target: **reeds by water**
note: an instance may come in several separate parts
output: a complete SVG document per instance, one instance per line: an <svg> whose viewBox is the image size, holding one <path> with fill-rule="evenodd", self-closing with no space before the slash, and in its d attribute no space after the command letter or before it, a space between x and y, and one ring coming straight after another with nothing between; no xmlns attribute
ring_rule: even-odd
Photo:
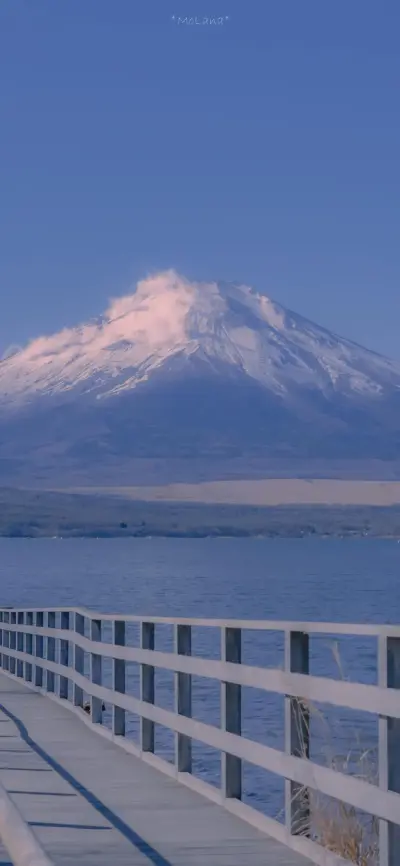
<svg viewBox="0 0 400 866"><path fill-rule="evenodd" d="M293 799L292 806L295 815L297 810L300 817L298 825L293 828L297 835L306 835L317 843L356 866L379 866L379 822L375 817L360 813L352 806L325 796L316 791L299 787ZM337 754L338 731L332 729L332 725L321 710L310 702L298 700L294 716L298 729L301 757L309 758L310 727L321 726L321 733L326 746L324 762L328 767L345 775L351 775L376 786L378 782L378 765L376 748L362 749L360 734L357 730L352 731L352 744L346 755ZM337 643L332 649L341 677L345 679ZM309 818L302 818L308 811L303 809L305 801L309 810Z"/></svg>

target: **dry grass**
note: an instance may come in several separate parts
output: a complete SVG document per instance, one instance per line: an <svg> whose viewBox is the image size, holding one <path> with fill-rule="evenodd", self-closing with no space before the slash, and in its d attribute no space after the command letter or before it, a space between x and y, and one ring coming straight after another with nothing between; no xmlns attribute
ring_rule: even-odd
<svg viewBox="0 0 400 866"><path fill-rule="evenodd" d="M292 806L294 813L298 812L300 818L294 832L299 835L306 835L325 848L357 866L379 866L379 822L375 817L360 813L353 807L322 795L318 792L299 787L294 795ZM296 725L301 745L300 757L308 757L308 746L311 723L321 727L321 737L327 746L325 760L326 766L345 775L351 775L372 784L377 784L378 767L376 749L362 749L358 730L352 732L353 748L345 755L338 755L335 751L338 735L337 727L334 732L330 723L319 709L308 702L298 701L295 712ZM345 678L337 644L333 648L333 654L342 678ZM307 817L307 806L311 817Z"/></svg>
<svg viewBox="0 0 400 866"><path fill-rule="evenodd" d="M315 833L314 840L329 850L358 866L378 866L379 848L376 829L373 825L377 820L372 818L370 826L366 826L354 809L342 803L336 804L331 803L322 808L319 803L314 807L313 816L313 828Z"/></svg>

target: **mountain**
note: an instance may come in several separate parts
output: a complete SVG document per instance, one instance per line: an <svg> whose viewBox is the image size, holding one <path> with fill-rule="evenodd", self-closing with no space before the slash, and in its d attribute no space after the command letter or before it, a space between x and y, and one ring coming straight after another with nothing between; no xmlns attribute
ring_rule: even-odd
<svg viewBox="0 0 400 866"><path fill-rule="evenodd" d="M223 460L280 459L396 459L400 457L400 365L320 327L246 285L222 282L204 283L190 281L170 270L142 280L133 294L112 301L106 313L97 320L31 341L25 348L11 350L0 364L0 476L27 471L46 472L104 472L106 466L122 469L133 459L143 458Z"/></svg>

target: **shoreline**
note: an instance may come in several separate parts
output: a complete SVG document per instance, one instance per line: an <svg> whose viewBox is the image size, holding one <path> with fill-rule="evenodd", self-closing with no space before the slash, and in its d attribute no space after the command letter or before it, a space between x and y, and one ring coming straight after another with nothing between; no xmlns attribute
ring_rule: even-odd
<svg viewBox="0 0 400 866"><path fill-rule="evenodd" d="M142 501L113 496L92 495L0 488L0 538L77 538L219 538L375 538L400 539L400 505L376 506L295 504L275 506L222 503L210 503Z"/></svg>
<svg viewBox="0 0 400 866"><path fill-rule="evenodd" d="M69 540L74 539L97 540L111 540L130 539L153 540L160 539L215 540L221 539L226 540L304 540L308 539L337 540L382 540L400 543L400 534L389 535L358 532L339 533L320 533L316 532L302 533L287 532L283 533L265 533L265 534L235 531L230 533L225 530L212 532L183 532L179 533L154 531L148 534L127 532L129 533L89 531L85 532L72 532L62 535L51 535L44 533L32 534L28 533L0 534L0 539L17 540L37 540L41 539L54 540Z"/></svg>

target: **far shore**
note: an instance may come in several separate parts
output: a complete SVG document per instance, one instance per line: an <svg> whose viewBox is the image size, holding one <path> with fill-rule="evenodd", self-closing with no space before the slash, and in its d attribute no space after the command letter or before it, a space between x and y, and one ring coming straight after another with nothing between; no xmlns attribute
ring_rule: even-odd
<svg viewBox="0 0 400 866"><path fill-rule="evenodd" d="M400 539L400 505L396 503L390 505L305 503L269 505L228 502L169 501L165 499L136 499L120 488L112 492L93 488L88 492L64 492L11 488L0 488L0 537L7 538L122 538L130 537L139 538L219 538L223 537L236 538L382 538Z"/></svg>
<svg viewBox="0 0 400 866"><path fill-rule="evenodd" d="M375 506L384 507L400 505L400 481L281 478L266 479L209 481L190 484L177 483L158 486L95 486L59 488L57 492L118 497L135 501L150 502L191 503L221 505L241 505L265 507L274 506L322 505L329 506Z"/></svg>

